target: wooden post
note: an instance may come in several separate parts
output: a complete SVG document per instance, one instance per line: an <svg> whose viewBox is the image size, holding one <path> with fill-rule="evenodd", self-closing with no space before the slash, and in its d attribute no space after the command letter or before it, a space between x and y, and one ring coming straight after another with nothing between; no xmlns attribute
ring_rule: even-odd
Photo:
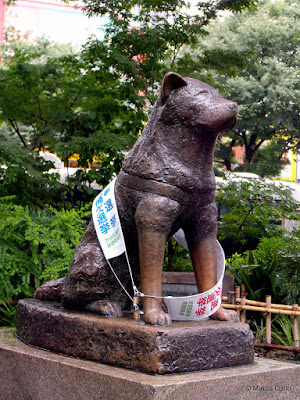
<svg viewBox="0 0 300 400"><path fill-rule="evenodd" d="M228 291L228 303L231 304L236 304L236 292L234 291Z"/></svg>
<svg viewBox="0 0 300 400"><path fill-rule="evenodd" d="M240 292L242 298L243 295L244 297L246 293L246 287L245 283L242 283L241 286L241 294Z"/></svg>
<svg viewBox="0 0 300 400"><path fill-rule="evenodd" d="M240 321L245 323L246 321L246 310L244 309L242 309L240 315ZM241 296L241 305L244 305L242 306L246 305L246 298L245 296Z"/></svg>
<svg viewBox="0 0 300 400"><path fill-rule="evenodd" d="M299 347L299 318L298 316L294 316L293 319L294 343L294 345L295 347ZM297 310L298 308L298 304L294 304L293 307L294 310Z"/></svg>
<svg viewBox="0 0 300 400"><path fill-rule="evenodd" d="M266 342L267 344L271 344L271 313L267 311L266 312ZM266 295L266 307L267 309L271 308L271 295Z"/></svg>
<svg viewBox="0 0 300 400"><path fill-rule="evenodd" d="M236 286L235 289L236 294L236 298L240 298L240 286ZM240 310L237 310L237 313L240 318Z"/></svg>

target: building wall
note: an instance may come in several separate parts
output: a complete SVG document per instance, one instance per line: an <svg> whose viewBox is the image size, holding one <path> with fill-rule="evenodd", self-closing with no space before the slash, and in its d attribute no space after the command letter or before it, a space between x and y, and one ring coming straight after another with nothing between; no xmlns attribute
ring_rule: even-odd
<svg viewBox="0 0 300 400"><path fill-rule="evenodd" d="M283 169L281 173L281 178L290 180L291 181L299 184L300 182L300 152L296 155L290 150L289 152L284 155L288 162L288 163Z"/></svg>
<svg viewBox="0 0 300 400"><path fill-rule="evenodd" d="M23 35L28 35L29 42L39 37L44 36L54 41L62 43L71 43L76 46L85 43L90 35L94 35L99 38L103 38L104 32L103 27L107 21L107 17L93 17L89 18L83 13L81 9L64 3L57 0L22 0L18 1L13 5L8 6L4 5L4 1L0 0L0 43L3 43L3 36L5 29L12 26Z"/></svg>

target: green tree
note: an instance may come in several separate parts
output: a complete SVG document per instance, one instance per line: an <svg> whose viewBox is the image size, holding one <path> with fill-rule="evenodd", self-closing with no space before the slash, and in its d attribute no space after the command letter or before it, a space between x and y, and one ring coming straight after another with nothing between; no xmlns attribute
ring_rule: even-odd
<svg viewBox="0 0 300 400"><path fill-rule="evenodd" d="M235 0L231 1L217 0L209 2L199 2L192 10L190 3L182 0L146 1L129 0L123 1L106 1L84 0L85 12L89 15L109 15L109 22L106 28L104 43L93 39L88 45L96 60L101 56L99 50L106 46L108 56L106 60L108 66L122 74L126 74L126 78L134 83L135 89L142 91L144 95L152 103L157 94L158 85L167 71L171 69L181 72L189 62L186 49L195 47L200 40L208 34L207 27L211 21L217 17L219 10L241 11L256 4L257 0ZM208 63L208 56L201 61ZM192 71L191 66L188 71Z"/></svg>
<svg viewBox="0 0 300 400"><path fill-rule="evenodd" d="M77 176L69 183L68 196L81 187L85 198L93 195L93 190L88 186L82 187L82 181L90 182L96 179L100 185L106 184L114 173L119 171L125 151L133 144L147 117L147 105L153 101L157 94L158 84L167 70L182 67L187 60L183 48L193 47L206 33L209 22L215 18L220 10L240 11L255 4L256 0L246 0L201 2L192 14L186 1L172 1L146 2L142 1L98 2L87 0L85 4L85 12L91 14L109 15L109 20L104 41L90 40L79 54L75 54L71 49L53 44L43 40L39 41L34 45L25 43L16 32L10 32L9 39L1 48L0 74L0 119L18 138L24 148L29 150L46 148L58 154L65 162L74 153L79 154L79 166L88 167L96 157L100 172L91 171L87 174L83 171L78 171ZM2 169L2 178L8 171ZM22 162L26 171L25 158Z"/></svg>
<svg viewBox="0 0 300 400"><path fill-rule="evenodd" d="M65 106L66 98L63 98L64 92L62 90L61 96L57 96L57 89L62 83L62 74L58 72L63 68L56 67L54 61L58 62L62 61L60 57L56 57L50 61L50 54L53 53L53 47L48 41L41 41L35 45L28 44L13 40L12 42L6 43L1 47L1 60L0 67L1 71L0 88L0 114L1 120L6 122L18 136L24 147L30 149L41 148L51 142L51 138L52 134L55 129L59 111L63 108L66 109L73 100L70 95L66 107ZM70 70L66 68L66 73Z"/></svg>
<svg viewBox="0 0 300 400"><path fill-rule="evenodd" d="M53 168L53 164L40 157L38 152L31 151L21 145L20 141L16 134L10 131L4 123L0 127L0 199L9 196L13 196L13 203L28 206L35 209L40 208L44 208L48 205L59 207L64 200L64 189L54 174L48 174L49 169Z"/></svg>
<svg viewBox="0 0 300 400"><path fill-rule="evenodd" d="M80 54L53 55L54 45L48 42L42 41L34 45L14 43L10 49L12 55L4 59L0 66L1 71L0 90L0 116L14 131L18 136L24 147L31 149L47 147L56 151L57 142L67 143L66 147L72 147L69 152L78 151L81 157L80 163L84 165L92 161L92 156L98 151L106 151L110 140L110 148L124 149L124 136L130 137L136 129L137 113L136 106L140 106L141 102L128 83L121 82L115 74L107 69L102 62L90 62L85 51ZM75 138L82 137L82 141Z"/></svg>
<svg viewBox="0 0 300 400"><path fill-rule="evenodd" d="M244 170L252 170L251 164L255 164L253 169L259 172L262 168L262 175L266 175L266 169L257 165L266 155L270 157L276 146L276 160L288 149L297 145L300 134L299 130L300 118L299 110L300 98L299 49L300 33L300 5L291 0L273 2L269 1L261 1L256 10L248 10L243 13L232 15L212 27L209 36L203 44L205 50L234 49L238 51L249 50L250 55L246 69L238 72L236 77L225 78L219 75L219 83L228 90L228 96L239 104L239 119L237 125L228 135L231 140L219 147L216 152L216 158L220 161L230 170L233 159L232 148L236 146L245 146ZM271 142L268 148L263 149L264 144ZM272 173L277 173L281 166L279 162L277 170ZM214 70L215 76L219 72ZM204 49L199 49L200 54Z"/></svg>
<svg viewBox="0 0 300 400"><path fill-rule="evenodd" d="M290 189L281 184L277 184L260 179L248 179L238 180L228 176L218 183L218 188L216 198L218 205L219 212L218 219L219 219L218 232L219 240L227 240L227 254L230 255L234 253L244 251L251 248L251 241L255 240L252 248L255 248L260 238L265 237L272 237L280 234L280 229L278 225L283 218L292 219L300 219L294 211L299 207L299 203L293 199Z"/></svg>
<svg viewBox="0 0 300 400"><path fill-rule="evenodd" d="M283 153L287 153L290 147L289 142L283 137L279 136L269 141L259 148L254 155L250 165L248 167L249 172L255 173L262 177L273 177L278 175L282 169L288 162L288 160L282 157ZM235 169L238 171L239 169L243 170L244 166L241 165Z"/></svg>
<svg viewBox="0 0 300 400"><path fill-rule="evenodd" d="M121 79L121 75L109 68L105 62L108 53L100 52L102 59L90 60L90 50L84 50L78 54L72 53L62 54L66 48L42 40L33 45L14 40L2 46L0 69L0 120L10 133L17 137L24 150L22 166L26 171L26 155L36 149L47 149L58 154L65 162L74 153L79 154L79 166L88 167L96 156L100 170L97 174L93 170L88 177L84 172L79 173L69 188L69 193L73 192L74 187L80 187L82 180L91 182L95 179L103 186L111 179L112 174L119 171L124 153L134 142L145 118L142 99L128 80ZM10 172L16 171L12 146L8 157L8 139L2 149L1 165L10 167L1 170L2 177ZM86 186L87 195L92 196L95 192ZM21 155L22 149L16 144L16 153ZM48 169L52 166L48 163Z"/></svg>

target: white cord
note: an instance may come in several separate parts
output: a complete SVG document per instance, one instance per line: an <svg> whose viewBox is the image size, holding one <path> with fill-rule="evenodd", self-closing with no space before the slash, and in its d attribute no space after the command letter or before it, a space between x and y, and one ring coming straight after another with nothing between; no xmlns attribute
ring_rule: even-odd
<svg viewBox="0 0 300 400"><path fill-rule="evenodd" d="M121 282L119 278L113 268L111 264L107 258L108 265L110 266L110 267L115 277L120 285L123 289L127 295L131 300L132 302L133 300L132 296L128 293L128 292L124 286Z"/></svg>
<svg viewBox="0 0 300 400"><path fill-rule="evenodd" d="M151 298L162 299L169 298L173 298L173 296L157 296L147 295L138 290L138 289L135 284L133 278L132 271L127 253L127 251L125 251L126 258L130 275L132 283L134 294L134 296L144 298L144 297ZM133 298L128 292L120 280L113 268L109 260L107 259L108 264L115 277L122 288L127 295L131 300L133 303Z"/></svg>

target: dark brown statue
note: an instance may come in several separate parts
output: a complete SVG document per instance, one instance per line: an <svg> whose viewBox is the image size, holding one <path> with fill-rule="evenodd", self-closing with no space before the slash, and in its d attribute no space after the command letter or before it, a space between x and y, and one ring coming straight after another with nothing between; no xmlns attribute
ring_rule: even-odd
<svg viewBox="0 0 300 400"><path fill-rule="evenodd" d="M217 215L215 201L215 180L212 165L215 144L218 134L228 131L235 125L237 117L237 104L225 99L212 87L205 83L170 72L164 77L161 93L153 109L146 127L133 148L126 157L121 171L117 178L115 189L115 194L127 249L135 282L141 284L141 290L145 295L162 296L162 272L165 244L166 240L180 228L184 231L190 252L199 292L205 291L213 287L217 282L216 238L217 230ZM128 298L113 275L104 256L91 221L76 251L67 275L60 283L59 287L49 283L37 290L36 298L45 299L55 292L53 297L60 298L64 307L76 309L87 309L111 316L120 316L122 309L128 307ZM144 319L149 324L167 326L172 323L168 314L164 312L161 299L146 297L143 299ZM132 294L131 280L125 258L122 254L110 262L128 291ZM220 307L212 317L221 320L238 321L235 311L228 311Z"/></svg>

